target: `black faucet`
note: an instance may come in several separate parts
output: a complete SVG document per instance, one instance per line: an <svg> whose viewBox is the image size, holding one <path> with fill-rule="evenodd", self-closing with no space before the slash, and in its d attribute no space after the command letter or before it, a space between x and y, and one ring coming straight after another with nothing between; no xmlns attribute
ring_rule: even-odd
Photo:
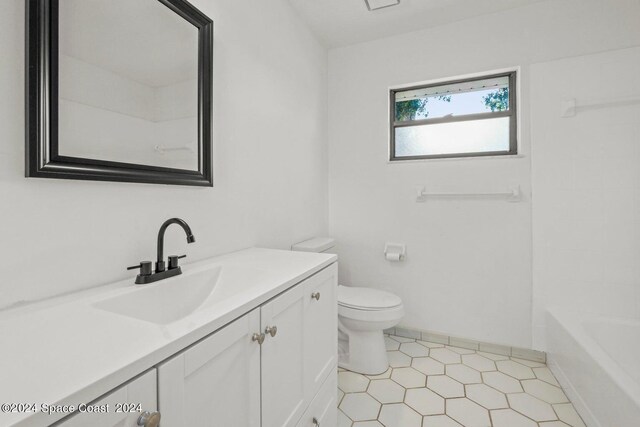
<svg viewBox="0 0 640 427"><path fill-rule="evenodd" d="M166 229L172 224L177 224L181 226L185 232L187 236L187 243L192 243L196 241L189 226L185 221L179 218L171 218L163 223L159 230L157 242L157 258L155 272L158 273L165 271L165 265L163 253L164 251L164 237ZM171 256L169 262L171 269Z"/></svg>
<svg viewBox="0 0 640 427"><path fill-rule="evenodd" d="M166 229L172 224L177 224L181 226L187 235L187 243L191 243L195 242L195 238L188 224L183 220L179 218L171 218L163 223L160 228L157 241L157 259L155 268L155 272L152 272L152 265L151 261L144 261L136 266L126 268L130 270L139 268L141 273L137 275L135 284L145 284L154 282L160 280L178 275L182 273L181 269L178 264L179 259L186 257L186 255L179 256L173 255L168 257L168 266L165 266L164 255L164 237Z"/></svg>

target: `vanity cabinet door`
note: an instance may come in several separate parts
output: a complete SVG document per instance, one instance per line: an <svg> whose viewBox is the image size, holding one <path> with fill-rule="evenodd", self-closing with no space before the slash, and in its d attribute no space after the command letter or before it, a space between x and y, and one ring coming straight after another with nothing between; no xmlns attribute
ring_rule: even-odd
<svg viewBox="0 0 640 427"><path fill-rule="evenodd" d="M211 427L260 427L260 344L252 339L252 335L260 331L260 310L256 309L172 358L158 367L159 385L159 405L162 416L161 427L181 427L188 426Z"/></svg>
<svg viewBox="0 0 640 427"><path fill-rule="evenodd" d="M262 376L262 422L264 427L276 427L295 426L302 415L307 405L305 390L304 370L305 354L304 348L305 336L304 312L309 296L304 285L300 284L285 292L263 305L261 309L262 331L274 327L278 328L274 336L266 332L262 350L261 372Z"/></svg>
<svg viewBox="0 0 640 427"><path fill-rule="evenodd" d="M307 400L311 401L329 375L336 375L337 357L337 321L338 317L337 310L337 267L335 263L307 280L305 284L307 295L305 301L305 377L307 381L306 388L308 393Z"/></svg>
<svg viewBox="0 0 640 427"><path fill-rule="evenodd" d="M112 391L98 400L91 403L91 408L106 408L108 412L100 413L79 413L57 424L56 427L85 427L89 426L106 427L138 427L137 422L142 412L147 411L153 414L157 409L156 369L153 369L126 384ZM125 408L128 411L122 412Z"/></svg>

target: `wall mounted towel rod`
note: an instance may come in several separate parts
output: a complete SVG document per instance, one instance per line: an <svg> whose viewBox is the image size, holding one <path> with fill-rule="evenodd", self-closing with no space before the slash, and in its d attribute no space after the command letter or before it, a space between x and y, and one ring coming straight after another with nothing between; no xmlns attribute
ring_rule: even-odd
<svg viewBox="0 0 640 427"><path fill-rule="evenodd" d="M417 189L417 195L416 202L424 202L430 198L439 198L443 199L454 198L500 198L510 202L519 202L522 198L522 192L519 185L507 191L495 192L429 192L423 187Z"/></svg>
<svg viewBox="0 0 640 427"><path fill-rule="evenodd" d="M168 152L187 151L194 152L194 151L189 144L183 145L185 146L171 147L165 147L159 144L154 146L154 151L158 153L163 155Z"/></svg>
<svg viewBox="0 0 640 427"><path fill-rule="evenodd" d="M561 102L561 117L566 118L575 116L580 110L596 109L617 106L640 104L640 96L628 96L630 97L607 98L595 99L580 101L573 99L566 99Z"/></svg>

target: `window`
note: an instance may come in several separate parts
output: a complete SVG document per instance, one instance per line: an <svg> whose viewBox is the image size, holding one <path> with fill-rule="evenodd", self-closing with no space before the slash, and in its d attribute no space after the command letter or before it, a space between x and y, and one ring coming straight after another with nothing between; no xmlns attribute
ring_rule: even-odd
<svg viewBox="0 0 640 427"><path fill-rule="evenodd" d="M390 161L419 159L508 155L517 154L516 109L516 73L512 72L469 79L391 90L390 95L391 104L390 121Z"/></svg>

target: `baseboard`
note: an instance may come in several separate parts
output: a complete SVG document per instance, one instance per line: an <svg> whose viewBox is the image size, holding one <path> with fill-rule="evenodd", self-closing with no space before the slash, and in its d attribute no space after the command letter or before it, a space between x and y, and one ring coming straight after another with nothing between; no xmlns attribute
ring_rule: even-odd
<svg viewBox="0 0 640 427"><path fill-rule="evenodd" d="M547 358L545 352L536 350L502 345L498 344L479 341L465 338L455 337L433 331L419 330L399 326L384 331L387 333L408 338L432 342L496 354L498 354L542 363L546 363Z"/></svg>

